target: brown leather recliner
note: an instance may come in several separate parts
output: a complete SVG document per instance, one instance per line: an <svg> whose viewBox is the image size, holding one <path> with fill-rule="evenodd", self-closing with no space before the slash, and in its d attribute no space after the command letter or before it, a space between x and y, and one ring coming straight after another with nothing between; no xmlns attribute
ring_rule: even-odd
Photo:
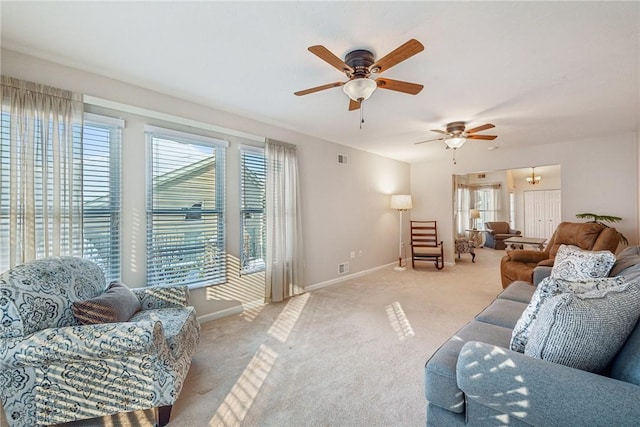
<svg viewBox="0 0 640 427"><path fill-rule="evenodd" d="M514 281L525 281L533 284L533 269L538 266L553 266L554 260L560 245L564 244L577 246L584 250L591 250L595 251L608 250L615 253L619 242L619 236L615 228L611 228L597 223L582 223L562 222L557 228L548 243L544 251L528 250L513 250L503 257L500 265L502 285L504 289Z"/></svg>

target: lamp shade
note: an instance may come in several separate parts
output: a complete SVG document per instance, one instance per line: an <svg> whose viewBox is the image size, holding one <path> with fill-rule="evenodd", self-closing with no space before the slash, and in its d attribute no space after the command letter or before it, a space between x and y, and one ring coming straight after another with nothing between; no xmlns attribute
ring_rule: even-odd
<svg viewBox="0 0 640 427"><path fill-rule="evenodd" d="M392 195L391 198L390 209L405 210L412 209L412 200L411 195Z"/></svg>
<svg viewBox="0 0 640 427"><path fill-rule="evenodd" d="M479 210L475 209L471 209L470 212L470 218L473 219L478 219L480 218L480 214Z"/></svg>
<svg viewBox="0 0 640 427"><path fill-rule="evenodd" d="M466 138L462 137L455 137L451 138L445 139L445 144L451 148L456 149L462 147L466 141Z"/></svg>
<svg viewBox="0 0 640 427"><path fill-rule="evenodd" d="M373 80L368 78L357 78L347 82L347 83L343 85L343 91L353 100L359 102L363 101L369 98L374 91L377 87L377 83Z"/></svg>

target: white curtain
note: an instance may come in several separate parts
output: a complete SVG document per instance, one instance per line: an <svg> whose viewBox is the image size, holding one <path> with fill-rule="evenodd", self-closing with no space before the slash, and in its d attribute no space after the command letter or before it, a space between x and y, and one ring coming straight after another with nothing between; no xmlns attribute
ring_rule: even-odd
<svg viewBox="0 0 640 427"><path fill-rule="evenodd" d="M272 140L266 140L265 153L267 165L266 188L266 214L267 226L266 239L267 243L266 258L266 284L265 301L270 302L277 302L304 292L303 253L302 227L296 146Z"/></svg>
<svg viewBox="0 0 640 427"><path fill-rule="evenodd" d="M81 141L83 104L82 95L13 78L1 76L1 110L2 126L0 140L0 233L1 270L38 258L63 255L82 255L82 180Z"/></svg>

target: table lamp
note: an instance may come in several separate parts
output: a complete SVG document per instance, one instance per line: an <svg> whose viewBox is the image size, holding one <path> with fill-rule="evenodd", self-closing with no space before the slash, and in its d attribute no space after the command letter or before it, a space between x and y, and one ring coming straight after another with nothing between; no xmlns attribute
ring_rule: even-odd
<svg viewBox="0 0 640 427"><path fill-rule="evenodd" d="M473 230L476 230L477 228L477 219L481 218L480 217L480 213L479 210L475 209L471 209L470 212L470 217L473 221Z"/></svg>

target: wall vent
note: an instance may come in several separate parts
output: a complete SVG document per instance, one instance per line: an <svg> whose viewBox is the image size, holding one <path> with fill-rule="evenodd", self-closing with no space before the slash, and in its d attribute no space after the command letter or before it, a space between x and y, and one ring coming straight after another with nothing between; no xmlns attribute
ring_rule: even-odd
<svg viewBox="0 0 640 427"><path fill-rule="evenodd" d="M345 262L338 265L338 274L344 274L349 272L349 262Z"/></svg>
<svg viewBox="0 0 640 427"><path fill-rule="evenodd" d="M478 174L477 177L479 179L484 179L486 178L486 174L482 173L484 174Z"/></svg>
<svg viewBox="0 0 640 427"><path fill-rule="evenodd" d="M348 164L348 156L345 154L338 153L337 156L337 163L340 164Z"/></svg>

